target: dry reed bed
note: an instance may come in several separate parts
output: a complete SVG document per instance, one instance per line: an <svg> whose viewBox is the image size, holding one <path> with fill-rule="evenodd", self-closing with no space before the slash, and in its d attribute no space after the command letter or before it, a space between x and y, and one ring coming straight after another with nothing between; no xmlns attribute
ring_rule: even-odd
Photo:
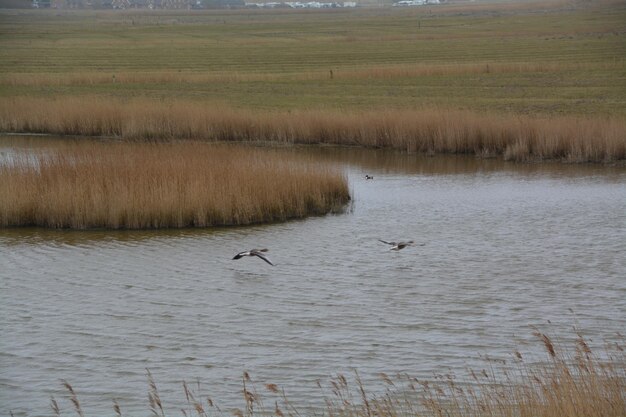
<svg viewBox="0 0 626 417"><path fill-rule="evenodd" d="M567 116L545 118L515 115L489 115L468 111L441 109L395 110L348 112L335 110L258 111L187 101L160 102L143 99L124 101L112 99L83 97L58 99L16 98L0 102L0 131L7 132L42 133L97 136L113 136L137 140L174 139L192 139L216 141L266 141L309 144L357 145L367 147L400 149L412 152L470 154L485 156L502 155L505 159L519 161L554 159L576 162L612 162L626 159L626 121L620 118Z"/></svg>
<svg viewBox="0 0 626 417"><path fill-rule="evenodd" d="M303 71L282 73L208 72L204 73L188 71L117 71L109 73L97 72L77 72L57 74L49 73L14 73L0 75L0 85L15 86L40 86L93 85L119 83L123 84L208 83L220 83L289 80L323 80L329 78L329 70ZM625 70L626 61L622 59L611 62L584 63L516 62L487 62L448 64L400 64L353 68L349 67L335 68L333 72L333 78L350 80L361 79L391 79L402 77L444 76L478 74L506 74L510 73L521 74L571 71L612 70Z"/></svg>
<svg viewBox="0 0 626 417"><path fill-rule="evenodd" d="M258 149L231 149L227 146L195 143L159 144L129 143L85 143L64 147L36 156L18 155L13 163L0 166L0 226L40 226L58 228L149 228L236 225L277 221L337 211L351 198L344 175L327 167L314 166L295 159L287 162L283 155Z"/></svg>
<svg viewBox="0 0 626 417"><path fill-rule="evenodd" d="M324 395L325 409L316 410L314 414L329 417L573 417L622 417L626 415L626 358L622 342L607 345L603 359L595 356L585 339L579 333L573 348L563 349L545 334L537 331L535 334L547 353L549 359L538 362L526 362L526 357L516 350L509 361L487 361L485 369L470 372L466 380L460 380L454 375L435 375L431 381L419 380L406 374L391 376L381 373L380 380L386 387L385 394L369 395L357 371L351 381L341 374L330 380L329 387L318 384ZM257 415L283 417L301 417L312 413L297 408L283 389L272 383L263 384L260 388L245 371L242 380L242 407L224 411L209 397L201 393L200 383L190 385L183 381L182 388L187 406L181 409L182 415L251 417ZM165 405L159 393L155 380L148 370L148 396L151 415L166 417ZM69 383L61 381L71 406L78 415L85 415L77 394ZM58 401L52 396L51 407L56 416L60 416L62 411ZM118 416L125 415L118 401L113 398L113 409Z"/></svg>

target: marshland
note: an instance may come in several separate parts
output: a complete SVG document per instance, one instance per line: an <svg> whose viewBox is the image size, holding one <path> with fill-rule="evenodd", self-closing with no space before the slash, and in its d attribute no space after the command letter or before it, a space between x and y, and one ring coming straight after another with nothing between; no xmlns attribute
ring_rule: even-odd
<svg viewBox="0 0 626 417"><path fill-rule="evenodd" d="M514 371L517 349L533 372L550 372L553 361L532 325L563 349L561 358L576 368L577 325L597 361L592 378L582 371L583 385L560 387L567 401L594 402L597 395L614 397L615 389L623 389L623 356L618 356L626 320L626 288L624 279L626 168L618 166L561 163L521 164L494 158L416 155L398 151L327 147L254 147L244 144L230 144L240 152L250 152L263 161L295 161L342 172L350 188L351 202L339 213L275 223L237 227L118 230L94 229L4 228L0 234L2 362L0 400L3 415L51 415L50 397L54 397L64 416L76 413L68 391L59 380L64 378L75 390L85 415L114 415L113 399L125 415L149 415L147 368L152 373L166 415L181 415L190 408L181 383L184 379L209 413L220 413L206 404L207 396L227 415L247 407L242 392L242 371L250 372L266 411L274 412L274 400L285 415L289 413L276 394L267 391L264 384L277 384L303 416L311 410L325 412L324 395L334 396L329 379L343 373L355 389L354 370L358 371L368 398L383 395L390 386L379 377L385 372L401 391L391 399L401 401L407 387L404 374L432 384L449 373L462 385L488 390L512 386L508 399L516 402L527 388L526 368ZM11 162L20 154L54 154L86 140L36 137L3 138L0 153ZM494 369L499 385L476 387L467 368L479 373L506 360L505 369ZM231 259L239 251L266 247L275 267L255 258ZM414 240L423 245L394 252L377 240ZM531 386L549 396L548 381L559 373L540 378L544 385ZM532 396L527 407L553 399ZM412 402L424 399L419 384ZM357 390L352 401L355 407L362 402Z"/></svg>
<svg viewBox="0 0 626 417"><path fill-rule="evenodd" d="M594 2L463 2L412 8L372 7L347 10L0 10L0 132L0 161L0 414L17 416L70 415L220 415L437 416L624 416L624 330L626 326L626 209L626 39L624 2L607 0ZM232 259L237 252L266 247L275 267L254 258ZM414 240L418 245L395 252L378 240Z"/></svg>

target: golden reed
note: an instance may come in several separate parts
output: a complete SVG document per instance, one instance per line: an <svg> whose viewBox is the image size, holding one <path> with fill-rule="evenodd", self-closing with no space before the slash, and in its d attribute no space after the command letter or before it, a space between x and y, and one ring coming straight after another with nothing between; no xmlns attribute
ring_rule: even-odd
<svg viewBox="0 0 626 417"><path fill-rule="evenodd" d="M545 334L536 332L538 339L545 348L548 358L540 362L529 361L518 351L513 352L510 361L488 360L484 369L476 371L470 369L468 378L462 379L450 374L436 375L428 380L419 380L406 374L390 375L380 373L380 381L386 387L385 394L369 395L357 371L352 379L340 374L330 380L328 388L318 382L326 407L316 410L299 410L290 399L284 389L273 383L258 384L244 371L242 379L241 406L224 413L212 398L203 394L201 385L182 383L182 391L187 405L182 410L183 415L251 417L255 416L298 417L312 414L324 417L622 417L626 415L626 359L622 340L607 347L603 358L596 357L582 335L578 335L573 349L564 350ZM151 415L165 416L166 412L153 377L148 369L147 374ZM82 410L75 391L67 382L62 381L73 409L82 416ZM53 396L50 405L56 416L62 415L59 404ZM113 408L117 416L125 415L123 407L113 399Z"/></svg>
<svg viewBox="0 0 626 417"><path fill-rule="evenodd" d="M232 148L228 146L193 142L169 144L131 143L89 143L61 147L35 157L24 155L0 167L0 227L39 226L58 228L128 228L198 227L247 224L277 221L338 211L350 200L346 178L339 172L299 160L286 161L282 154L261 149Z"/></svg>
<svg viewBox="0 0 626 417"><path fill-rule="evenodd" d="M218 141L268 141L289 143L355 145L368 147L401 149L411 152L473 154L481 156L502 155L505 159L519 161L555 159L573 162L612 162L626 159L626 122L623 118L571 116L537 117L517 115L490 115L468 111L432 108L427 109L348 112L335 110L263 111L239 109L217 104L209 105L191 101L177 101L165 102L143 99L124 101L114 99L81 97L53 99L27 98L8 99L0 102L0 131L98 136L112 136L138 140L187 139Z"/></svg>

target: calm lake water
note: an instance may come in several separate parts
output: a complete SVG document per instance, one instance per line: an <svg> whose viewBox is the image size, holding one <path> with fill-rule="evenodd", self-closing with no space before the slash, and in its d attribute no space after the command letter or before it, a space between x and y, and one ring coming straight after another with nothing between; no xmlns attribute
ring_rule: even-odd
<svg viewBox="0 0 626 417"><path fill-rule="evenodd" d="M563 341L573 339L575 325L598 346L626 329L626 169L589 165L544 164L529 165L462 157L427 157L390 152L326 148L266 149L270 152L309 154L312 160L341 165L347 174L354 199L346 213L280 224L215 230L119 231L61 231L38 229L0 229L0 415L50 416L49 398L53 394L67 415L73 412L60 378L72 383L87 415L113 415L112 400L117 399L124 415L149 415L147 369L154 375L166 411L177 416L186 401L180 381L201 382L201 394L210 396L223 410L243 406L240 375L247 370L257 382L282 385L295 404L320 406L322 393L315 382L357 369L370 392L385 389L377 374L403 372L423 379L449 371L464 377L467 367L483 368L482 355L509 360L514 349L540 354L531 325ZM52 145L50 139L34 138L0 138L0 157L7 161L17 149ZM255 258L230 260L238 251L266 246L275 268ZM426 244L394 252L378 240L410 239ZM266 405L274 405L268 393Z"/></svg>

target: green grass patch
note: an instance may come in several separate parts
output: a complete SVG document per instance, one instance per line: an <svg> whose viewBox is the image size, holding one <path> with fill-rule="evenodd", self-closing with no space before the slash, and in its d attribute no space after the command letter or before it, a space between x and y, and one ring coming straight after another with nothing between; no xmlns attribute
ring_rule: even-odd
<svg viewBox="0 0 626 417"><path fill-rule="evenodd" d="M626 3L605 1L592 3L454 4L426 7L304 11L277 10L201 11L86 11L52 10L0 11L0 99L15 97L102 96L119 98L184 99L202 102L225 102L232 106L281 110L319 108L364 109L379 108L416 108L433 105L492 112L625 116L626 108Z"/></svg>

